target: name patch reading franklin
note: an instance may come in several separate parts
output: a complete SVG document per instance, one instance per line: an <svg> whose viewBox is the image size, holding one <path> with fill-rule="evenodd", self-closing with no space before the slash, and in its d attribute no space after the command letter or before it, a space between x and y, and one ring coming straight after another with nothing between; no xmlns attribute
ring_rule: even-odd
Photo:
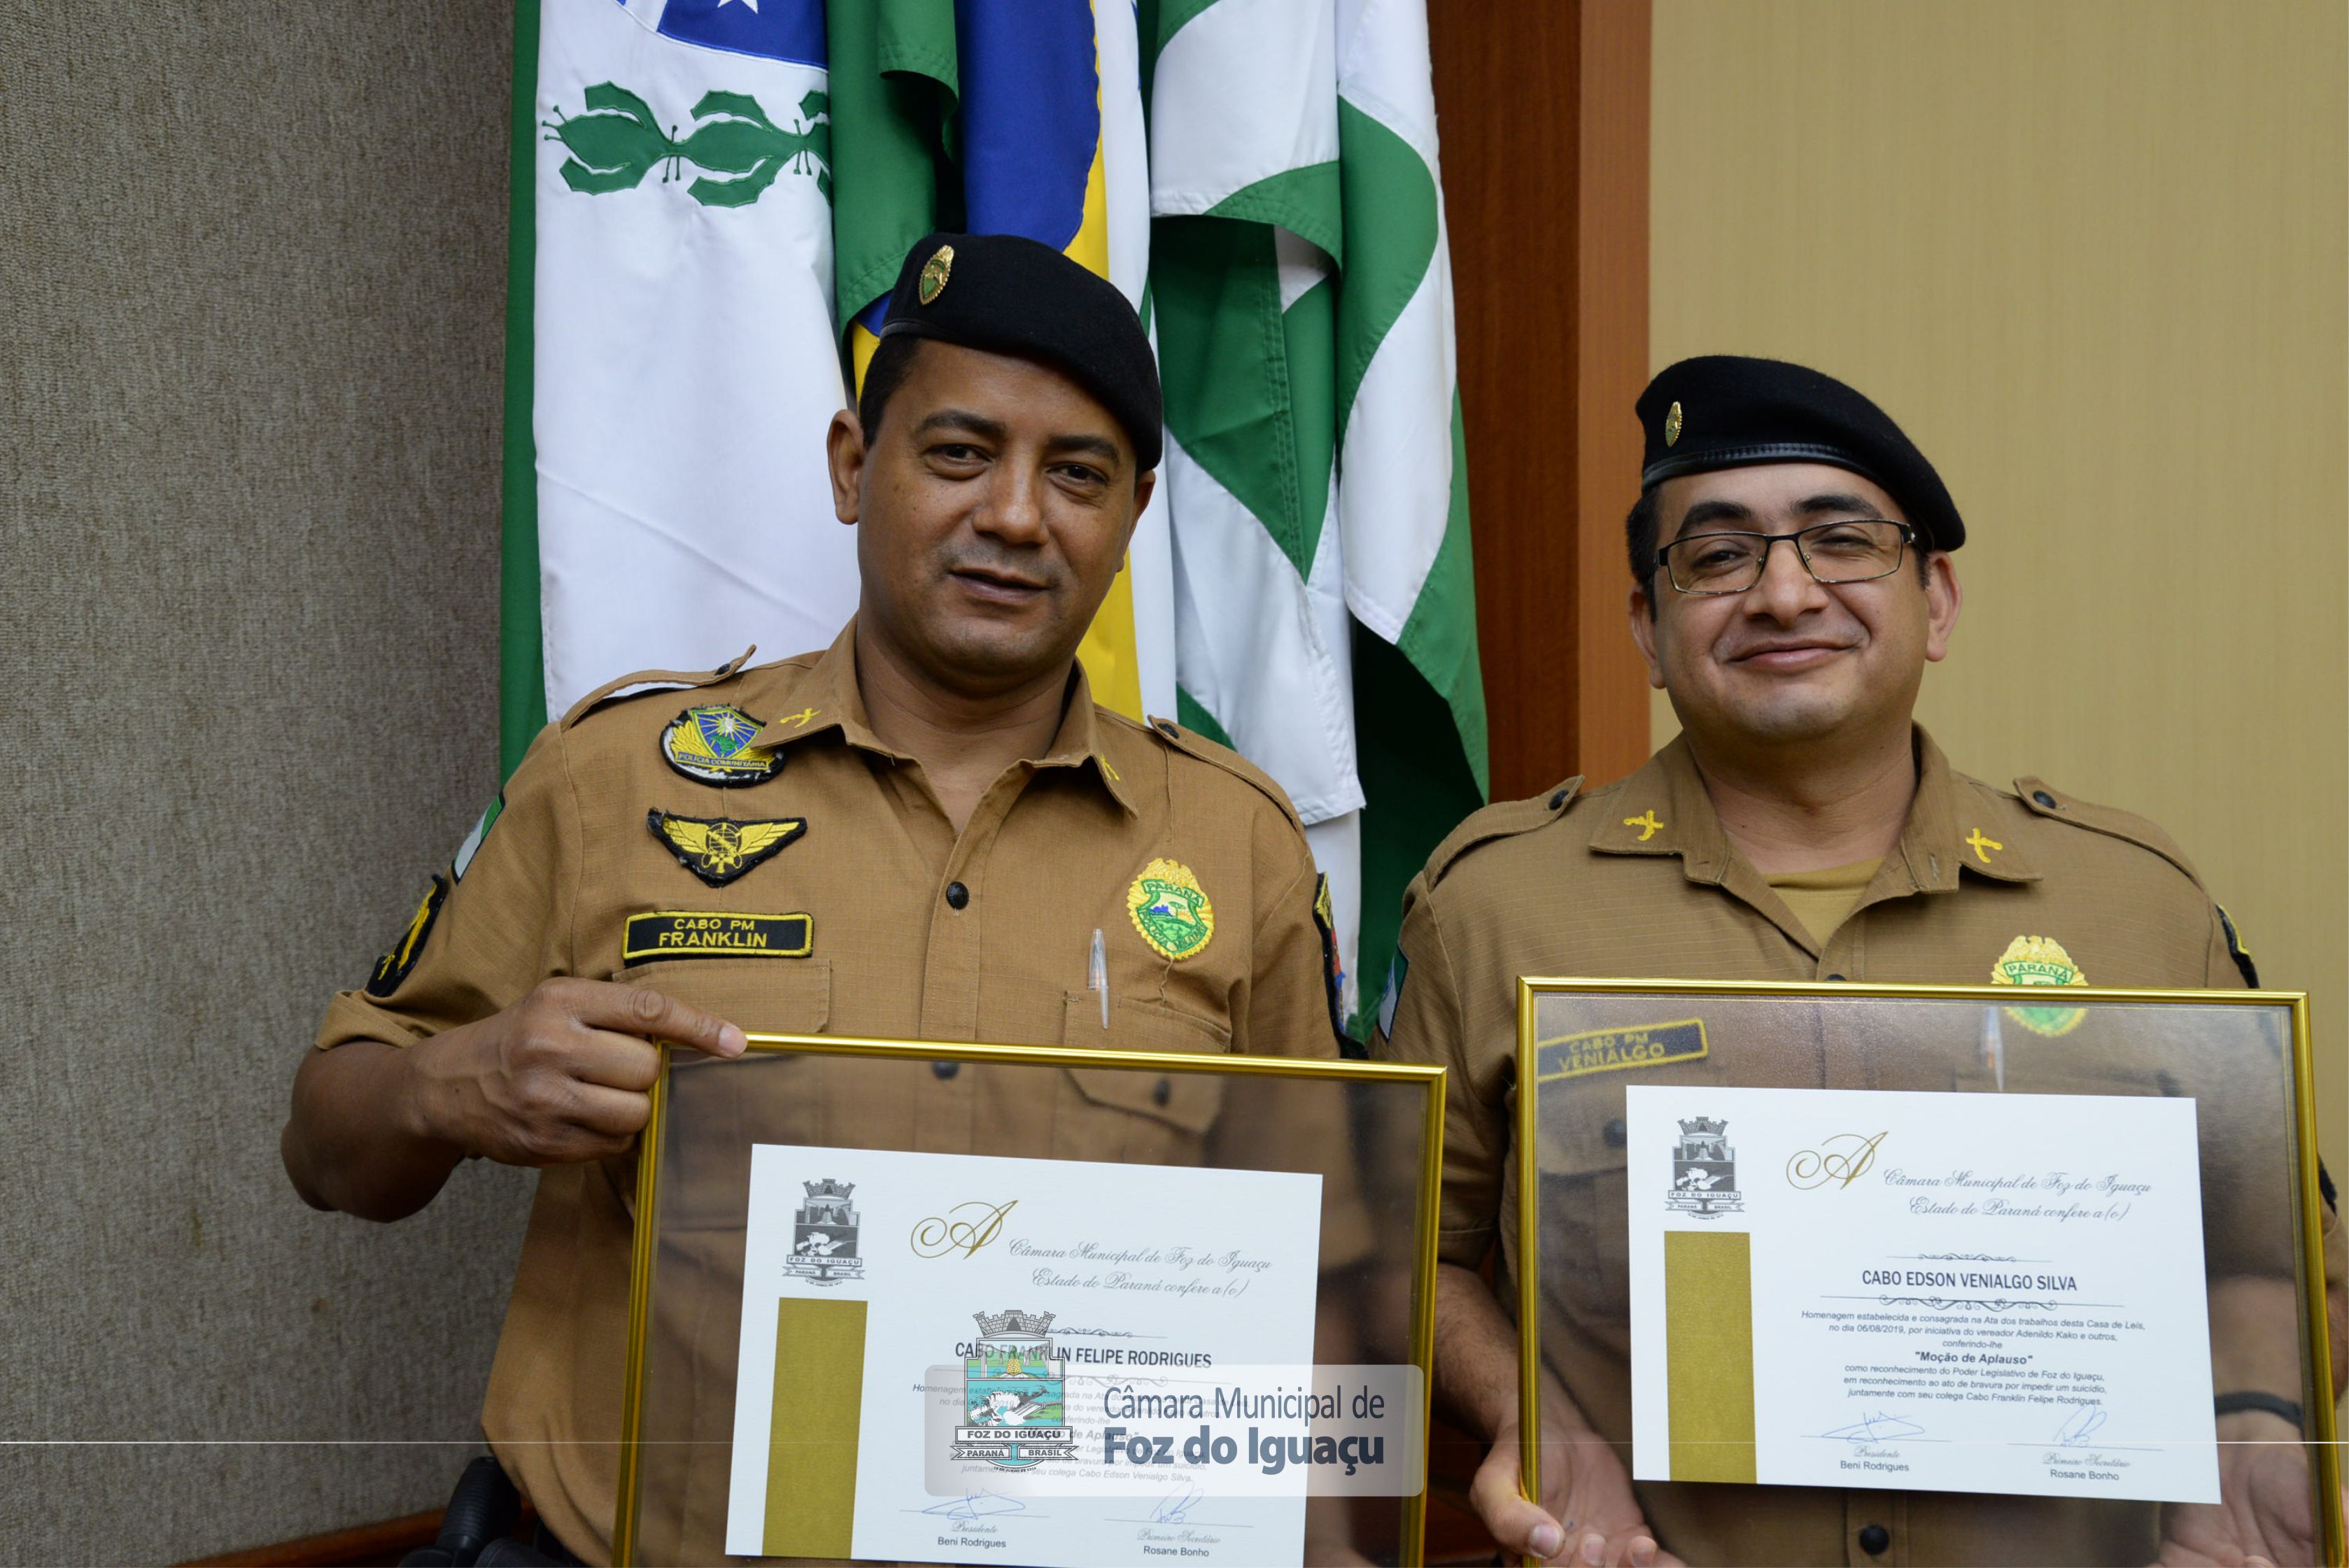
<svg viewBox="0 0 2349 1568"><path fill-rule="evenodd" d="M1709 1054L1702 1021L1688 1020L1646 1026L1592 1031L1539 1042L1537 1059L1537 1081L1545 1082L1598 1072L1661 1066L1671 1062L1701 1059Z"/></svg>
<svg viewBox="0 0 2349 1568"><path fill-rule="evenodd" d="M625 924L623 960L628 964L687 958L739 957L790 958L808 956L812 950L812 923L810 913L753 914L716 912L660 911L631 915Z"/></svg>

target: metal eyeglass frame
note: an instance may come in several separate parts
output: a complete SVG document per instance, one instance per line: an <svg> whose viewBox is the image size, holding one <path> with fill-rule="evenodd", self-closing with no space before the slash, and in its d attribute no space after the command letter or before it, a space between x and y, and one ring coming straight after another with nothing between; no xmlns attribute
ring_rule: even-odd
<svg viewBox="0 0 2349 1568"><path fill-rule="evenodd" d="M1688 596L1731 596L1753 591L1766 574L1770 552L1776 542L1790 542L1806 573L1823 585L1838 586L1879 580L1896 574L1905 563L1907 550L1919 540L1916 526L1887 518L1839 519L1785 533L1770 534L1745 531L1724 531L1677 539L1657 549L1657 562L1675 591ZM1885 523L1898 530L1900 542L1893 563L1885 571L1864 577L1832 579L1820 577L1801 543L1804 536L1834 528L1851 526L1856 523ZM1678 546L1713 538L1733 538L1762 540L1764 549L1752 583L1734 589L1693 589L1682 586L1673 571L1670 552Z"/></svg>

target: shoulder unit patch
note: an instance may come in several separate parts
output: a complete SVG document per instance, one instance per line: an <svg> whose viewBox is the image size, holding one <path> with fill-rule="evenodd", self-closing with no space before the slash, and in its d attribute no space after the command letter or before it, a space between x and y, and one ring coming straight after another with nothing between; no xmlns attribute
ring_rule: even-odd
<svg viewBox="0 0 2349 1568"><path fill-rule="evenodd" d="M1193 872L1179 861L1163 858L1151 861L1130 884L1126 903L1133 926L1152 950L1171 962L1193 957L1207 946L1214 934L1214 914L1210 901Z"/></svg>
<svg viewBox="0 0 2349 1568"><path fill-rule="evenodd" d="M689 707L665 728L659 740L663 755L674 769L688 779L722 787L754 785L767 781L781 771L786 758L779 748L750 745L763 723L731 705Z"/></svg>
<svg viewBox="0 0 2349 1568"><path fill-rule="evenodd" d="M398 941L379 959L365 988L367 994L378 998L390 996L413 969L452 883L435 873Z"/></svg>
<svg viewBox="0 0 2349 1568"><path fill-rule="evenodd" d="M680 816L654 810L647 811L647 825L654 836L668 847L679 862L712 887L727 885L765 861L806 832L804 819L761 820L707 820Z"/></svg>

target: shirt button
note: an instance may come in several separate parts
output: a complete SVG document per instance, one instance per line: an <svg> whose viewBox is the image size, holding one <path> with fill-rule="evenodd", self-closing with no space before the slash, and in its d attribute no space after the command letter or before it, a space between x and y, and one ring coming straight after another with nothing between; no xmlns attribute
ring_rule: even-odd
<svg viewBox="0 0 2349 1568"><path fill-rule="evenodd" d="M1609 1119L1602 1128L1602 1138L1606 1147L1612 1149L1624 1149L1627 1144L1627 1128L1624 1120L1619 1118Z"/></svg>
<svg viewBox="0 0 2349 1568"><path fill-rule="evenodd" d="M1871 1555L1879 1555L1887 1550L1890 1542L1889 1532L1883 1525L1872 1523L1860 1530L1857 1534L1857 1542L1863 1551Z"/></svg>
<svg viewBox="0 0 2349 1568"><path fill-rule="evenodd" d="M2041 790L2033 792L2033 800L2042 808L2052 810L2057 807L2057 800L2048 791Z"/></svg>
<svg viewBox="0 0 2349 1568"><path fill-rule="evenodd" d="M935 1077L941 1081L950 1080L957 1077L961 1065L956 1061L933 1061L931 1069Z"/></svg>
<svg viewBox="0 0 2349 1568"><path fill-rule="evenodd" d="M958 881L948 882L945 892L946 901L952 909L958 911L966 907L969 901L969 893L966 885Z"/></svg>
<svg viewBox="0 0 2349 1568"><path fill-rule="evenodd" d="M1169 1104L1171 1098L1171 1083L1169 1079L1163 1078L1156 1081L1152 1095L1154 1103L1162 1108Z"/></svg>

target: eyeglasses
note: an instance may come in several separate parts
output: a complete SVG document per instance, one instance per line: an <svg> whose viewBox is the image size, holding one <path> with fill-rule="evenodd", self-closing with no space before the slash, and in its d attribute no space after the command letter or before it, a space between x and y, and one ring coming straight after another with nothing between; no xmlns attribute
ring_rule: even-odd
<svg viewBox="0 0 2349 1568"><path fill-rule="evenodd" d="M1761 582L1772 545L1790 540L1800 561L1815 580L1826 584L1845 584L1883 578L1899 571L1916 532L1912 525L1884 519L1861 519L1822 523L1789 533L1725 532L1682 537L1657 551L1674 589L1686 594L1720 595L1745 593Z"/></svg>

